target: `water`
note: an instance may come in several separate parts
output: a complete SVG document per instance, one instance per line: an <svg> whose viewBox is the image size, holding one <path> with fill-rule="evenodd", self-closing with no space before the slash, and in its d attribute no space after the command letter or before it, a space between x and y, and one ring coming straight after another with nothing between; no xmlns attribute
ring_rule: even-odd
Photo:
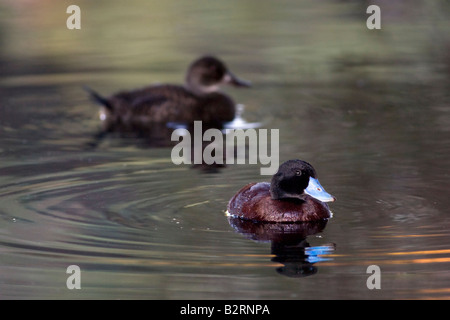
<svg viewBox="0 0 450 320"><path fill-rule="evenodd" d="M240 2L177 1L173 2L134 1L132 5L98 1L77 1L82 11L82 30L69 32L64 25L68 3L30 2L22 5L5 0L0 7L0 298L89 299L362 299L450 299L450 220L449 216L450 126L448 7L444 0L427 3L379 2L383 16L381 32L367 30L365 7L357 2L326 1ZM158 82L181 82L187 65L200 54L213 53L224 59L235 74L252 81L254 87L248 90L226 89L245 109L242 116L246 122L280 130L280 161L296 158L307 160L316 167L322 184L338 200L330 205L334 216L325 226L276 226L246 225L225 216L227 202L244 184L271 179L260 175L260 165L230 165L213 171L171 163L171 147L157 147L150 141L110 136L90 147L99 126L97 108L88 99L81 86L88 85L105 94ZM81 290L67 290L67 266L78 265L81 270ZM368 290L366 283L370 264L381 268L381 290Z"/></svg>

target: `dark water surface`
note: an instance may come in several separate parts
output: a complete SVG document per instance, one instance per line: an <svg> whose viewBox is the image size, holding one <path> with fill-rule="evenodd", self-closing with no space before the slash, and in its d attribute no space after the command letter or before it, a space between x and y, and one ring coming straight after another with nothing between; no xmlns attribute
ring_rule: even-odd
<svg viewBox="0 0 450 320"><path fill-rule="evenodd" d="M444 1L378 1L382 11L382 30L367 30L367 3L356 1L132 1L125 4L107 1L76 1L82 11L82 30L68 30L65 25L67 1L28 1L23 4L5 0L0 6L0 298L89 299L94 298L197 299L450 299L450 184L450 71L449 4ZM246 183L271 179L260 175L260 165L230 165L212 172L186 165L173 165L170 147L155 147L148 141L110 136L89 148L99 127L98 110L81 88L86 84L106 94L158 82L182 82L187 65L196 57L209 52L223 58L235 73L254 82L250 90L225 89L244 107L244 120L280 130L280 161L297 158L311 162L317 170L322 184L338 200L330 205L334 215L326 225L269 227L229 221L225 214L228 199ZM66 269L70 264L81 267L81 290L68 290ZM368 290L366 283L370 264L381 268L381 290Z"/></svg>

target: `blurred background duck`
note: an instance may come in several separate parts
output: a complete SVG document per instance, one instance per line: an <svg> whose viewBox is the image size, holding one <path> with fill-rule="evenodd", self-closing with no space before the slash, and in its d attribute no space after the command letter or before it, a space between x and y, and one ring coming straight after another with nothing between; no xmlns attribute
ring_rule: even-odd
<svg viewBox="0 0 450 320"><path fill-rule="evenodd" d="M166 123L170 122L181 123L191 123L197 120L207 123L220 125L233 120L236 112L236 104L233 99L220 90L221 85L228 84L239 87L250 87L250 82L240 79L228 70L227 66L218 58L211 56L205 56L196 60L189 66L185 80L185 85L161 84L142 88L137 90L120 92L107 98L103 97L92 89L85 87L95 101L101 104L100 118L106 131L110 131L119 128L123 130L131 130L135 127L140 128L150 126L154 123Z"/></svg>

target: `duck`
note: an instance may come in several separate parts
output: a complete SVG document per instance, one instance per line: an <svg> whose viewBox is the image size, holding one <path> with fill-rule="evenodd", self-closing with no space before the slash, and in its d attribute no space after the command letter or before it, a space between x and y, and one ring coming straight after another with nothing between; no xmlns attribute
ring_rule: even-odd
<svg viewBox="0 0 450 320"><path fill-rule="evenodd" d="M250 183L239 190L230 200L227 206L227 215L256 222L267 222L282 223L305 222L326 220L332 217L331 212L326 202L332 202L336 200L335 197L326 192L318 180L316 171L310 163L297 159L286 161L279 166L278 170L272 177L271 182Z"/></svg>
<svg viewBox="0 0 450 320"><path fill-rule="evenodd" d="M215 56L203 56L191 63L187 71L184 85L164 84L158 84L130 91L123 91L106 98L102 96L89 87L85 87L93 100L101 105L100 117L106 130L116 128L131 129L135 126L140 127L145 127L155 123L192 123L197 120L205 123L222 124L233 120L236 112L233 99L221 91L221 86L227 84L239 87L250 87L251 83L236 76L228 69L225 63Z"/></svg>

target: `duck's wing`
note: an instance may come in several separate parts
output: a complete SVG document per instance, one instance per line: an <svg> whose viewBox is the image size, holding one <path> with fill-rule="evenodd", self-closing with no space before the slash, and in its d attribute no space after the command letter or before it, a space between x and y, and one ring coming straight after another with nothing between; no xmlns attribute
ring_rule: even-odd
<svg viewBox="0 0 450 320"><path fill-rule="evenodd" d="M111 98L111 104L115 106L113 112L121 118L123 122L189 122L198 117L199 103L200 99L194 95L182 86L168 85L158 85L144 88L129 92L122 92L117 94Z"/></svg>
<svg viewBox="0 0 450 320"><path fill-rule="evenodd" d="M136 115L145 115L150 117L156 121L177 121L188 120L196 114L199 106L199 98L194 95L183 87L171 85L162 85L143 89L130 100L130 105L132 113Z"/></svg>
<svg viewBox="0 0 450 320"><path fill-rule="evenodd" d="M148 96L145 96L139 97L133 100L130 106L131 108L133 113L138 114L147 114L151 113L152 109L158 109L166 105L170 102L170 98L169 100L168 97L161 95L152 95Z"/></svg>

